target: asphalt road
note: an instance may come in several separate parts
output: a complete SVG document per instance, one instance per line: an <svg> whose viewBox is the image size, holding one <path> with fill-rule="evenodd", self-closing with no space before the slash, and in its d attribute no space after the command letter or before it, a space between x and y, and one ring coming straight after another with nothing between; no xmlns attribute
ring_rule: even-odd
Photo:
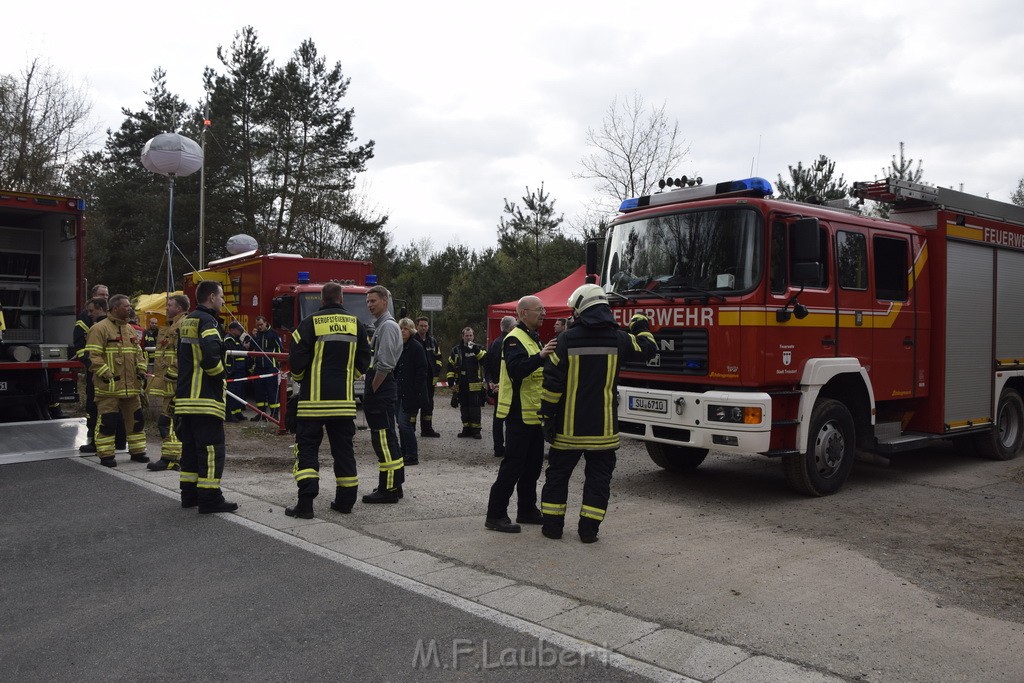
<svg viewBox="0 0 1024 683"><path fill-rule="evenodd" d="M71 459L5 465L0 471L0 624L0 678L7 680L330 680L334 681L487 680L631 681L643 678L543 640L376 578L231 520L181 509L175 499Z"/></svg>

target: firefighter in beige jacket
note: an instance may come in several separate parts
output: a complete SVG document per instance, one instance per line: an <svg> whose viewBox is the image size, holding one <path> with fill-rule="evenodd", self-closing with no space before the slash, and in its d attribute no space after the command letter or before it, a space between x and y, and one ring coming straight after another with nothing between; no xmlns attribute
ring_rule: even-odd
<svg viewBox="0 0 1024 683"><path fill-rule="evenodd" d="M152 471L171 470L179 470L182 447L174 428L174 402L177 379L177 349L181 322L188 313L190 305L188 297L182 294L169 296L166 302L166 315L167 325L160 328L155 341L153 376L147 388L150 397L157 396L162 398L161 413L158 419L158 426L161 439L161 449L159 461L148 463L147 468Z"/></svg>
<svg viewBox="0 0 1024 683"><path fill-rule="evenodd" d="M140 334L127 322L132 307L127 296L119 294L110 298L107 318L94 324L89 330L85 350L89 357L94 382L98 416L95 438L96 449L102 465L115 468L115 435L119 420L123 422L128 433L127 440L131 460L144 463L150 461L146 455L146 439L144 431L144 415L140 398L144 388L144 381L148 363L146 354L140 343Z"/></svg>

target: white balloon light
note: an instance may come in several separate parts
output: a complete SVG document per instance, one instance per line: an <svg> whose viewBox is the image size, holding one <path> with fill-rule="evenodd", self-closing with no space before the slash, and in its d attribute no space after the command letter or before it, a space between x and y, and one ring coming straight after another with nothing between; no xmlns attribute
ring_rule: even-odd
<svg viewBox="0 0 1024 683"><path fill-rule="evenodd" d="M199 144L188 138L175 133L163 133L147 141L142 152L142 161L145 168L152 172L167 176L187 176L202 168L204 158L203 151Z"/></svg>
<svg viewBox="0 0 1024 683"><path fill-rule="evenodd" d="M168 236L165 256L167 268L167 292L173 291L175 287L172 264L174 239L173 234L174 178L187 176L202 168L204 155L201 146L193 140L175 133L162 133L146 142L142 151L141 158L143 165L147 170L168 177L169 185Z"/></svg>
<svg viewBox="0 0 1024 683"><path fill-rule="evenodd" d="M227 240L226 247L227 251L232 255L236 255L256 250L258 246L256 239L249 235L245 234L238 234L231 237Z"/></svg>

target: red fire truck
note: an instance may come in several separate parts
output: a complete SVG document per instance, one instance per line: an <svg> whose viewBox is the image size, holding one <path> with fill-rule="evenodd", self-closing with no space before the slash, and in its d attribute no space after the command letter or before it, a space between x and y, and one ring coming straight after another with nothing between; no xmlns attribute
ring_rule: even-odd
<svg viewBox="0 0 1024 683"><path fill-rule="evenodd" d="M848 477L857 449L888 455L948 439L990 458L1009 459L1019 454L1024 433L1024 208L943 188L893 180L855 184L856 196L891 205L889 221L827 206L771 199L772 186L761 178L708 185L676 180L660 193L624 201L607 234L601 278L616 319L623 325L638 311L648 316L660 353L647 364L628 364L621 370L619 424L622 435L643 440L654 463L668 470L687 472L699 466L710 450L781 458L789 483L800 492L821 496L837 491ZM596 249L588 250L588 273L596 273Z"/></svg>
<svg viewBox="0 0 1024 683"><path fill-rule="evenodd" d="M84 201L78 198L0 191L0 354L0 419L47 419L57 412L54 407L61 402L77 402L77 373L82 366L69 355L76 315L82 303L82 287L84 279Z"/></svg>
<svg viewBox="0 0 1024 683"><path fill-rule="evenodd" d="M291 332L301 320L319 308L322 284L331 280L343 283L344 307L369 326L374 321L365 306L366 280L372 277L372 264L365 261L306 258L295 254L261 254L257 250L210 262L205 269L184 276L184 291L194 303L196 282L214 279L223 285L225 294L225 319L238 321L247 332L251 332L259 315L266 317L281 336L287 348Z"/></svg>

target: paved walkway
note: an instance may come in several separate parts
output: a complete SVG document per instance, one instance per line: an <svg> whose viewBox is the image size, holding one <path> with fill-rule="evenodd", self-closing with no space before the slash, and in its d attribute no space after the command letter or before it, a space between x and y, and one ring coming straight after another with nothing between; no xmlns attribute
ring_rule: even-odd
<svg viewBox="0 0 1024 683"><path fill-rule="evenodd" d="M288 519L278 505L233 492L229 497L242 503L237 515L203 516L178 508L175 477L123 461L112 471L67 450L63 459L4 466L0 472L3 547L0 619L15 626L0 645L0 655L14 678L119 678L160 677L285 679L452 680L453 668L480 677L522 676L522 668L534 668L529 679L592 680L796 681L803 682L840 680L798 666L625 615L359 533L333 521Z"/></svg>

